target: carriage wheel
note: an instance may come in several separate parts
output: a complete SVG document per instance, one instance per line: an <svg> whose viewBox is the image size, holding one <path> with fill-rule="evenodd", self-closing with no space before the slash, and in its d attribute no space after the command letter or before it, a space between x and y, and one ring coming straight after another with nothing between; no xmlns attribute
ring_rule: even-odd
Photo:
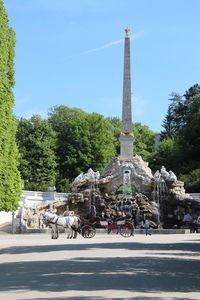
<svg viewBox="0 0 200 300"><path fill-rule="evenodd" d="M120 226L120 234L124 237L131 237L129 236L133 235L134 231L134 228L132 223L128 222L126 222L126 223Z"/></svg>
<svg viewBox="0 0 200 300"><path fill-rule="evenodd" d="M91 227L93 226L86 225L82 227L81 232L82 236L85 238L93 238L95 236L96 232L95 228Z"/></svg>

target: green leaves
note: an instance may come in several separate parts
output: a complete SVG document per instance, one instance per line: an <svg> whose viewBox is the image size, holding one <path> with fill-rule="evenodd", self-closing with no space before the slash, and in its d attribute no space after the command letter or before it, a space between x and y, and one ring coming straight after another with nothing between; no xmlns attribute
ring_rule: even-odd
<svg viewBox="0 0 200 300"><path fill-rule="evenodd" d="M54 186L56 181L57 172L56 168L57 166L55 152L56 135L51 126L47 120L43 120L39 115L33 115L30 120L22 118L18 122L17 141L20 151L20 170L22 177L24 181L24 189L34 190L47 191L49 186Z"/></svg>
<svg viewBox="0 0 200 300"><path fill-rule="evenodd" d="M133 133L135 138L134 145L134 154L136 154L140 155L143 159L143 160L147 160L154 149L154 143L155 133L149 129L149 127L140 123L134 123L133 128Z"/></svg>
<svg viewBox="0 0 200 300"><path fill-rule="evenodd" d="M195 169L190 172L188 173L190 174L180 175L180 179L185 182L185 184L187 187L187 191L190 192L199 192L200 182L200 168L196 169Z"/></svg>
<svg viewBox="0 0 200 300"><path fill-rule="evenodd" d="M173 93L166 117L163 124L164 130L162 134L163 141L159 147L151 158L151 167L159 169L163 165L165 165L167 169L172 169L176 174L181 176L181 179L185 181L186 188L189 191L198 192L200 188L199 180L197 178L197 174L199 174L200 162L200 155L199 157L200 149L200 86L196 84L187 90L183 96Z"/></svg>
<svg viewBox="0 0 200 300"><path fill-rule="evenodd" d="M56 155L58 159L58 163L59 181L66 178L72 180L81 172L86 172L90 167L96 170L102 170L105 165L114 155L115 151L113 143L114 138L112 133L112 129L108 121L102 116L95 113L89 114L79 109L66 107L65 105L52 108L49 114L49 121L57 135L56 144Z"/></svg>
<svg viewBox="0 0 200 300"><path fill-rule="evenodd" d="M49 121L52 127L56 134L56 155L58 163L58 169L60 180L66 178L71 179L81 172L81 168L85 169L89 168L90 160L89 128L87 120L86 113L79 109L71 109L65 106L61 106L52 108L49 115Z"/></svg>
<svg viewBox="0 0 200 300"><path fill-rule="evenodd" d="M115 155L116 154L114 144L114 138L111 125L110 124L104 117L96 113L91 113L93 114L88 114L88 118L89 130L90 137L91 157L91 166L94 170L98 171L97 170L101 171L105 166Z"/></svg>
<svg viewBox="0 0 200 300"><path fill-rule="evenodd" d="M19 156L15 140L16 128L16 124L13 115L13 108L14 100L12 88L13 88L15 82L14 75L15 35L13 30L9 27L7 15L3 5L3 2L0 0L0 210L13 211L18 207L18 203L21 197L21 186L22 184L19 171L18 172Z"/></svg>
<svg viewBox="0 0 200 300"><path fill-rule="evenodd" d="M163 166L164 166L168 169L166 170L171 170L175 172L176 172L178 166L181 160L179 149L178 145L175 143L174 139L164 139L161 143L158 148L156 148L155 152L152 153L149 162L150 160L150 165L153 170L153 171L160 170L162 165Z"/></svg>

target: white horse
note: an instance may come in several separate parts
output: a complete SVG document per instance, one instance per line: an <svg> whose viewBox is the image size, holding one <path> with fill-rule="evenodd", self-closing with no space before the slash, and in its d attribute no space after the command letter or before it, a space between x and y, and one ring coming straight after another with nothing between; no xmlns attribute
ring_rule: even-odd
<svg viewBox="0 0 200 300"><path fill-rule="evenodd" d="M81 233L79 232L81 231L80 227L81 225L80 218L77 216L59 216L56 214L49 212L45 212L43 215L43 222L44 222L46 226L50 226L52 229L51 233L52 235L52 239L57 239L59 235L58 226L62 227L66 229L67 227L69 230L69 232L67 238L76 238L77 236L77 232Z"/></svg>

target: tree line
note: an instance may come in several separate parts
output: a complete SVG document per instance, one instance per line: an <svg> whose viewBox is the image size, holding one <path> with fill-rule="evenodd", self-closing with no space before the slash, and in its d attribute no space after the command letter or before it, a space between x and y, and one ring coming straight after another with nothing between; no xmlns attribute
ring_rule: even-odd
<svg viewBox="0 0 200 300"><path fill-rule="evenodd" d="M161 133L161 138L162 142L156 150L151 156L150 161L151 166L155 169L164 164L169 169L174 170L181 180L185 182L185 186L188 192L200 192L200 84L195 84L186 91L184 95L180 95L176 93L172 93L170 99L169 98L170 103L168 107L167 113L163 121L163 130Z"/></svg>
<svg viewBox="0 0 200 300"><path fill-rule="evenodd" d="M106 118L96 113L87 113L80 109L76 108L72 108L62 105L50 109L47 120L38 115L34 115L29 120L22 118L18 120L17 141L20 154L20 164L19 169L23 179L25 188L35 190L47 190L49 186L55 186L57 191L62 192L70 191L70 183L76 176L82 172L86 172L90 168L101 171L111 159L118 155L120 147L119 140L122 126L120 118L115 117ZM160 134L160 145L155 145L155 137L158 133L154 132L147 126L140 123L134 123L132 128L135 139L134 144L134 155L138 154L146 161L148 161L153 172L161 168L162 165L176 173L180 179L184 181L188 192L198 192L200 188L200 86L196 84L187 90L183 96L173 93L169 100L170 102L167 113L163 121L163 130Z"/></svg>
<svg viewBox="0 0 200 300"><path fill-rule="evenodd" d="M82 172L87 172L90 167L95 171L102 171L108 162L118 154L119 150L119 138L121 130L121 120L118 118L105 118L101 115L96 113L87 113L80 109L67 107L62 105L54 107L49 111L48 118L44 119L38 115L34 115L29 119L21 118L17 120L18 127L16 137L17 142L20 155L20 163L19 167L20 173L24 182L24 188L28 190L36 190L47 191L49 187L55 186L56 190L60 192L66 192L70 190L70 184L73 179ZM139 154L146 158L149 156L154 146L154 133L146 126L137 123L133 125L133 130L136 136L135 153Z"/></svg>

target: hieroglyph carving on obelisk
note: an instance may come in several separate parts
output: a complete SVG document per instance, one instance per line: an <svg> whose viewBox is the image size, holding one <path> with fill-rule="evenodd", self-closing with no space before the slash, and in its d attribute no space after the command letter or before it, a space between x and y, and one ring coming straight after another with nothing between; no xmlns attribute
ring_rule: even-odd
<svg viewBox="0 0 200 300"><path fill-rule="evenodd" d="M130 160L133 156L133 141L134 139L132 133L132 114L131 93L131 73L130 52L130 29L126 27L125 32L125 36L124 57L124 64L123 85L123 93L122 114L122 131L119 141L120 139L120 158L123 160Z"/></svg>

